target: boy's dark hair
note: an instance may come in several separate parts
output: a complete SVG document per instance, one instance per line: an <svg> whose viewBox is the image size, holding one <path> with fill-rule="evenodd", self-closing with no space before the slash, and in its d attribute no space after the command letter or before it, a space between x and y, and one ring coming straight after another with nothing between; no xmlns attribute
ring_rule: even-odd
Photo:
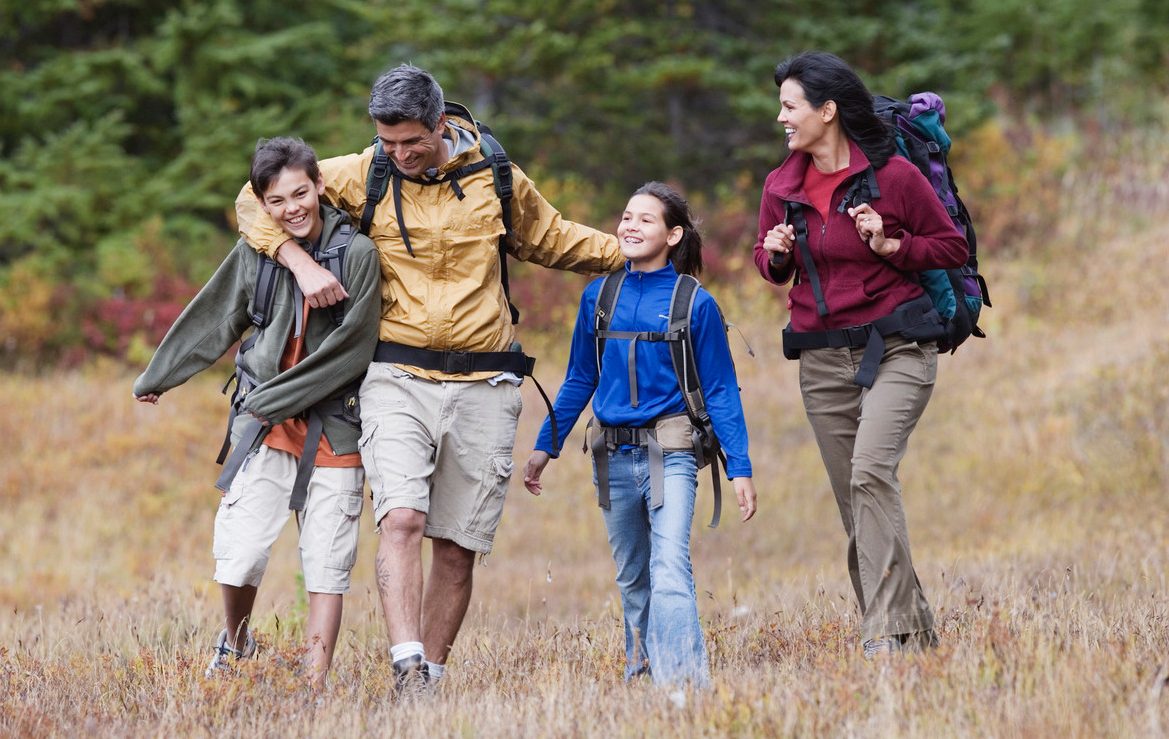
<svg viewBox="0 0 1169 739"><path fill-rule="evenodd" d="M702 238L697 229L697 223L692 215L687 202L677 191L662 182L650 181L641 186L633 195L649 195L662 202L665 222L668 229L679 227L683 229L683 236L670 252L670 260L679 274L688 274L697 276L703 268L702 255Z"/></svg>
<svg viewBox="0 0 1169 739"><path fill-rule="evenodd" d="M880 169L895 152L896 146L891 130L875 115L873 96L855 71L841 58L826 52L804 52L787 59L777 65L774 76L777 87L790 78L801 84L806 99L817 110L829 100L835 101L840 122L847 137L859 146L875 169Z"/></svg>
<svg viewBox="0 0 1169 739"><path fill-rule="evenodd" d="M250 181L255 196L261 200L274 179L286 168L303 171L314 183L320 179L320 172L315 151L300 138L288 137L278 137L269 139L260 139L257 143L251 162Z"/></svg>

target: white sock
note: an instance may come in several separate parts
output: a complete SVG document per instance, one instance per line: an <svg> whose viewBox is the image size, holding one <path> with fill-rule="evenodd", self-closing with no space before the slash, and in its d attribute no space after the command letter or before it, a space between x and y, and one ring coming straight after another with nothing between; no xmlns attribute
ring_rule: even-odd
<svg viewBox="0 0 1169 739"><path fill-rule="evenodd" d="M426 664L428 671L429 678L432 683L438 681L443 675L445 671L445 665L427 661Z"/></svg>
<svg viewBox="0 0 1169 739"><path fill-rule="evenodd" d="M419 656L425 661L424 647L421 642L413 641L411 642L405 642L391 646L391 656L392 662L397 662L410 657Z"/></svg>

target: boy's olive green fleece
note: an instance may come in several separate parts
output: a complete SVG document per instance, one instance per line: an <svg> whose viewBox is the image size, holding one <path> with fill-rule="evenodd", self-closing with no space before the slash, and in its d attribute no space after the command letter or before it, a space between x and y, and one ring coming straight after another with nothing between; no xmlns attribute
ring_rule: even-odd
<svg viewBox="0 0 1169 739"><path fill-rule="evenodd" d="M345 388L363 375L374 354L381 314L380 266L374 244L358 233L345 253L342 282L349 295L342 324L336 327L328 310L311 310L304 330L306 355L297 365L280 373L280 361L291 335L296 311L291 274L285 269L278 269L270 324L259 331L255 342L243 359L247 371L260 383L245 397L236 426L250 413L276 425L303 412L320 401L340 396ZM252 325L251 316L260 255L242 238L169 330L144 372L136 379L133 389L135 396L168 391L217 361ZM323 431L336 454L357 452L360 430L357 425L327 414ZM320 244L327 244L334 230L350 218L342 212L322 203L324 224Z"/></svg>

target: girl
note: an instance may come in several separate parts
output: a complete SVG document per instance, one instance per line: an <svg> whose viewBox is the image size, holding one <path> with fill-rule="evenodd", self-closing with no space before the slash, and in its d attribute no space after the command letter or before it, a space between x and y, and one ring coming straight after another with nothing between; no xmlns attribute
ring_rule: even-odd
<svg viewBox="0 0 1169 739"><path fill-rule="evenodd" d="M605 459L594 458L594 474L607 471L607 479L595 479L615 564L624 614L626 649L626 680L649 671L657 684L689 683L701 688L709 683L708 660L699 621L689 546L698 475L684 402L666 342L640 339L630 355L630 339L607 337L598 368L594 314L604 278L598 278L584 290L573 336L568 371L553 408L560 438L552 439L551 424L546 420L523 475L526 488L539 496L542 471L564 440L591 397L601 442L593 446ZM672 294L680 273L695 275L702 269L701 242L685 200L668 186L653 181L640 188L629 201L616 231L625 258L625 279L614 306L609 332L667 332ZM743 522L755 515L756 503L743 413L723 322L713 298L700 287L690 314L697 371L716 436L724 449ZM660 464L654 461L648 429L663 451ZM676 428L681 420L685 438L679 442ZM656 476L662 490L653 490Z"/></svg>
<svg viewBox="0 0 1169 739"><path fill-rule="evenodd" d="M848 539L847 566L862 615L861 638L865 657L934 645L933 616L913 567L897 471L912 432L929 399L936 378L937 340L944 332L938 314L913 275L920 270L960 267L967 260L967 246L923 175L896 152L892 133L873 113L873 97L852 69L833 54L804 53L780 63L774 74L790 157L765 180L754 260L764 279L779 285L799 275L789 294L790 324L784 332L784 356L799 358L801 395L828 474Z"/></svg>

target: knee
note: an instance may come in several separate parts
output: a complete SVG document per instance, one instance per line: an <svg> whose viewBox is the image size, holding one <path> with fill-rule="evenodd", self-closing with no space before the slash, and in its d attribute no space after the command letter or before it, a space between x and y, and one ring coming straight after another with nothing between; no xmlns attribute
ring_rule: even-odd
<svg viewBox="0 0 1169 739"><path fill-rule="evenodd" d="M400 508L389 511L379 522L379 535L381 546L400 547L420 545L424 531L426 519L426 514L411 509Z"/></svg>
<svg viewBox="0 0 1169 739"><path fill-rule="evenodd" d="M470 580L472 574L476 552L467 549L452 542L440 539L434 539L432 552L433 556L433 564L444 571L449 578Z"/></svg>

